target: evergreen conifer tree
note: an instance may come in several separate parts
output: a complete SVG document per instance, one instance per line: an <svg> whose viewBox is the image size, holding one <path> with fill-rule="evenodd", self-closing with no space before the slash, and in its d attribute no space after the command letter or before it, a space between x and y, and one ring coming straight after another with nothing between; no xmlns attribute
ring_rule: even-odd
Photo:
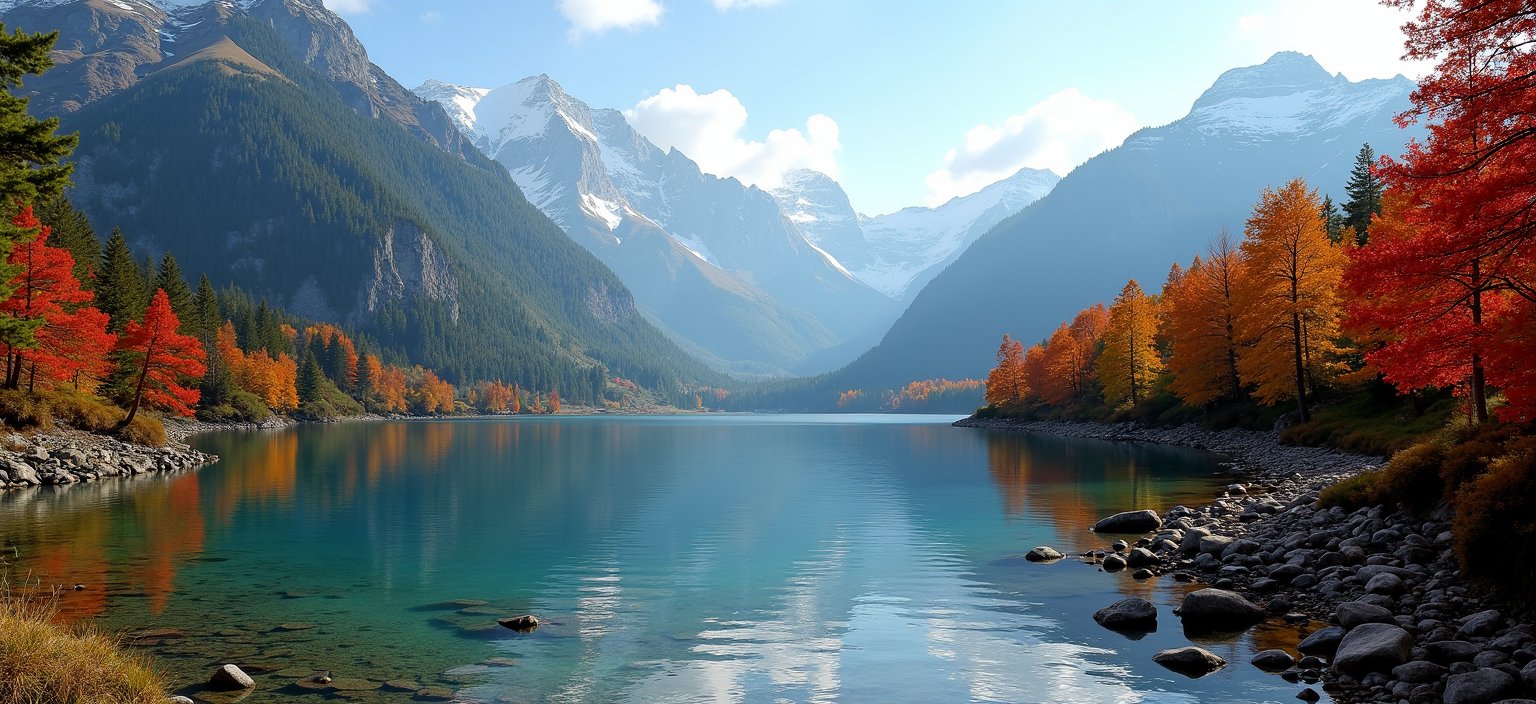
<svg viewBox="0 0 1536 704"><path fill-rule="evenodd" d="M110 317L109 330L120 334L129 321L137 319L142 313L147 297L144 289L142 276L125 239L120 229L115 228L102 250L101 263L95 277L96 306Z"/></svg>
<svg viewBox="0 0 1536 704"><path fill-rule="evenodd" d="M1321 213L1327 234L1331 242L1335 244L1339 243L1342 239L1345 226L1344 217L1336 204L1332 201L1331 196L1324 196Z"/></svg>
<svg viewBox="0 0 1536 704"><path fill-rule="evenodd" d="M310 403L320 400L321 395L326 379L323 371L312 348L305 350L299 367L296 388L301 403Z"/></svg>
<svg viewBox="0 0 1536 704"><path fill-rule="evenodd" d="M191 308L192 312L190 316L193 322L192 333L203 342L205 349L212 348L216 341L217 332L221 324L218 296L205 273L200 279L196 293L192 297Z"/></svg>
<svg viewBox="0 0 1536 704"><path fill-rule="evenodd" d="M1364 144L1358 153L1345 189L1349 199L1343 204L1344 218L1344 225L1352 229L1359 245L1365 245L1368 240L1368 233L1372 217L1382 213L1382 197L1384 186L1372 171L1376 158L1373 150L1369 144Z"/></svg>
<svg viewBox="0 0 1536 704"><path fill-rule="evenodd" d="M52 229L49 244L69 250L76 260L73 273L86 289L91 289L102 246L89 219L81 212L75 209L67 198L60 196L43 200L35 208L38 218Z"/></svg>
<svg viewBox="0 0 1536 704"><path fill-rule="evenodd" d="M156 272L151 288L165 291L173 311L182 323L181 332L192 334L198 327L193 306L193 293L185 279L171 251L166 251Z"/></svg>

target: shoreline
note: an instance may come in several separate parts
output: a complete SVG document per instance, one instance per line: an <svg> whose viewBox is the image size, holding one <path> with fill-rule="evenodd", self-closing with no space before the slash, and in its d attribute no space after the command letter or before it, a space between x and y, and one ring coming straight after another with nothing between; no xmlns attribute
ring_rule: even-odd
<svg viewBox="0 0 1536 704"><path fill-rule="evenodd" d="M1206 506L1155 508L1164 521L1154 536L1133 543L1137 559L1129 568L1104 567L1106 572L1123 572L1125 580L1163 575L1235 592L1263 609L1267 617L1300 624L1315 620L1329 623L1303 639L1291 665L1277 674L1299 687L1319 683L1337 702L1384 702L1486 704L1536 694L1536 635L1527 613L1516 615L1499 597L1463 580L1453 552L1448 516L1443 509L1429 516L1408 516L1392 507L1376 506L1350 511L1317 507L1318 492L1340 479L1383 464L1385 458L1337 452L1331 449L1280 445L1277 431L1211 430L1191 425L1162 429L1123 424L971 418L955 422L954 426L1116 441L1144 442L1209 450L1230 458L1230 471L1249 480L1234 484ZM1383 630L1400 629L1412 644L1405 652L1389 653L1378 667L1353 667L1339 641L1363 621ZM1081 556L1100 566L1113 552L1109 547Z"/></svg>

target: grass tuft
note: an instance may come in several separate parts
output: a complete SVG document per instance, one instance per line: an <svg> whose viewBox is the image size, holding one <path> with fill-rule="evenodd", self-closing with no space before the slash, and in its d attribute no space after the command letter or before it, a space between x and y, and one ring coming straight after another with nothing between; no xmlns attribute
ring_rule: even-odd
<svg viewBox="0 0 1536 704"><path fill-rule="evenodd" d="M167 699L165 682L144 657L125 651L116 640L87 627L62 626L54 622L56 596L42 595L36 587L13 590L8 581L0 580L0 704L162 704Z"/></svg>

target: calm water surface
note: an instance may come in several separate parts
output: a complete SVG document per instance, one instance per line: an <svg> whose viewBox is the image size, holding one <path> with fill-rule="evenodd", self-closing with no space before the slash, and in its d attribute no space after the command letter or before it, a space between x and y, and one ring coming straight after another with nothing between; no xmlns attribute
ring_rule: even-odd
<svg viewBox="0 0 1536 704"><path fill-rule="evenodd" d="M64 614L121 630L178 629L142 641L183 685L194 686L218 663L232 661L259 672L260 689L246 702L411 701L416 694L379 685L386 680L480 702L1291 702L1300 687L1259 672L1246 661L1258 649L1295 644L1296 628L1272 625L1235 638L1196 641L1230 660L1226 670L1192 681L1151 663L1154 651L1189 643L1171 612L1182 587L1167 578L1140 582L1071 560L1036 566L1017 557L1037 544L1072 552L1104 544L1085 528L1112 511L1209 501L1222 483L1214 457L1180 449L951 428L949 416L729 416L725 417L576 417L349 424L203 435L194 444L224 459L197 472L11 494L0 497L0 537L13 575L30 573L48 584L85 584L63 596ZM1130 593L1152 599L1160 607L1160 630L1137 640L1097 627L1092 611ZM498 627L496 617L535 612L547 625L525 636ZM310 690L294 684L313 671L329 671L350 689Z"/></svg>

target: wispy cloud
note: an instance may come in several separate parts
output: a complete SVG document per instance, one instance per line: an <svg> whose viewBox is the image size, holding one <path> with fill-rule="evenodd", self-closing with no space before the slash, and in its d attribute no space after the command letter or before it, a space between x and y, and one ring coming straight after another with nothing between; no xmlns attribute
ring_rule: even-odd
<svg viewBox="0 0 1536 704"><path fill-rule="evenodd" d="M748 109L730 91L722 89L700 94L691 85L681 84L643 100L625 113L631 124L640 132L663 149L674 147L695 160L703 171L723 177L735 177L747 184L770 189L781 185L785 174L796 169L813 169L835 178L839 175L840 127L831 117L821 114L810 115L803 131L798 128L773 129L762 141L748 139L742 134L748 119Z"/></svg>
<svg viewBox="0 0 1536 704"><path fill-rule="evenodd" d="M657 0L558 0L557 7L558 11L571 22L570 37L574 39L586 34L599 34L613 28L633 29L658 24L664 9Z"/></svg>
<svg viewBox="0 0 1536 704"><path fill-rule="evenodd" d="M783 0L712 0L714 7L718 10L723 11L753 7L767 7L779 4Z"/></svg>
<svg viewBox="0 0 1536 704"><path fill-rule="evenodd" d="M1087 97L1073 87L1053 94L1021 114L1009 116L1000 125L980 124L967 131L960 146L947 151L943 166L926 177L928 205L938 205L952 198L973 193L1026 167L1048 169L1063 175L1098 153L1118 145L1139 126L1134 117L1115 103Z"/></svg>

